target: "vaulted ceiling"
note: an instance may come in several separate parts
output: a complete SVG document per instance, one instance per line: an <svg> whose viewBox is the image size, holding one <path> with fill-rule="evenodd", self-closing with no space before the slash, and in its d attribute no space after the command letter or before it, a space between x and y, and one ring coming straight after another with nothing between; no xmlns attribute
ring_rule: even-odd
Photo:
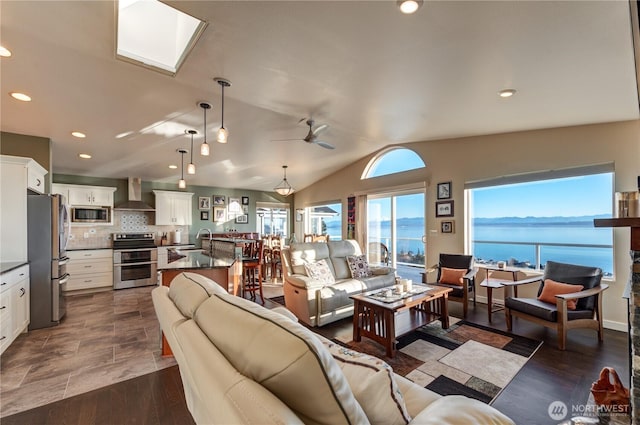
<svg viewBox="0 0 640 425"><path fill-rule="evenodd" d="M630 6L627 1L428 1L413 15L402 15L393 1L176 1L167 3L209 24L175 78L115 58L116 4L110 1L0 1L1 44L13 52L12 58L1 58L1 131L48 137L53 141L53 172L116 178L139 176L146 180L177 182L181 171L169 169L167 165L181 163L176 148L190 148L184 129L196 128L195 147L202 143L203 111L196 105L204 99L214 106L208 113L207 137L212 147L212 156L202 158L195 149L196 176L187 176L188 184L270 190L282 179L282 165L288 164L288 179L298 190L366 155L390 144L594 123L638 119L639 110ZM329 126L320 137L337 148L331 151L302 141L273 141L305 137L308 129L300 119L310 117ZM233 83L225 92L225 125L230 131L229 144L216 144L214 131L220 126L220 88L212 79L224 76ZM26 104L8 97L10 91L26 92L34 99ZM503 100L496 93L505 87L518 90L515 96ZM70 136L74 130L88 134L84 140ZM79 152L92 154L91 160L78 159Z"/></svg>

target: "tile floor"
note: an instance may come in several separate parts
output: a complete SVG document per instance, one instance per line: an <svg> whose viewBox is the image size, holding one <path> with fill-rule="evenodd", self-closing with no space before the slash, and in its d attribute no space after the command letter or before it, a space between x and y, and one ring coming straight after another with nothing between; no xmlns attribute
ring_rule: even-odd
<svg viewBox="0 0 640 425"><path fill-rule="evenodd" d="M160 332L151 297L152 286L68 297L67 313L62 323L57 327L35 330L19 336L0 358L0 418L9 415L162 369L176 364L174 358L163 358L160 354ZM263 287L265 298L282 295L282 283L265 283Z"/></svg>

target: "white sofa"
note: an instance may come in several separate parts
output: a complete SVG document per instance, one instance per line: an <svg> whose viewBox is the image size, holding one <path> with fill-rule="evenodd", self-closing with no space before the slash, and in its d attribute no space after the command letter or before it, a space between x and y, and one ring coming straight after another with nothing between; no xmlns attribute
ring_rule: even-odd
<svg viewBox="0 0 640 425"><path fill-rule="evenodd" d="M349 297L356 294L393 285L395 281L395 270L387 267L371 267L372 276L355 279L351 278L351 273L347 260L347 256L354 256L362 254L359 244L353 240L307 243L292 243L289 247L282 250L285 304L290 311L294 313L299 320L311 326L321 326L353 315L353 302ZM305 263L315 263L323 259L327 261L336 283L327 284L308 276L304 267Z"/></svg>
<svg viewBox="0 0 640 425"><path fill-rule="evenodd" d="M159 286L152 291L154 306L162 329L178 363L185 391L187 405L197 424L379 424L390 425L399 424L514 424L511 420L490 406L462 396L440 396L397 375L381 360L345 349L324 339L298 323L293 315L284 308L270 310L244 299L228 294L213 281L200 275L186 272L174 278L170 287Z"/></svg>

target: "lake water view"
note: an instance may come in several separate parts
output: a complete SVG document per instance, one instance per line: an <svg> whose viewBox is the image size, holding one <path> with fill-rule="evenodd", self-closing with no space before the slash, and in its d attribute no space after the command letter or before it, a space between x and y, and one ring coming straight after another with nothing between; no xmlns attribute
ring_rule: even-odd
<svg viewBox="0 0 640 425"><path fill-rule="evenodd" d="M555 222L546 218L529 218L525 220L502 219L480 220L474 226L473 241L552 243L598 245L606 245L610 247L592 247L540 246L540 260L543 265L547 260L600 267L606 275L613 275L612 229L608 228L594 228L592 217L582 217L574 221L566 216ZM535 267L536 253L536 245L499 244L475 242L473 248L477 261L492 262L500 260L524 267ZM404 218L398 220L397 230L398 247L396 255L402 255L410 252L414 254L424 254L424 246L421 241L424 231L423 218ZM391 227L389 221L369 223L369 240L379 240L390 247ZM333 226L328 226L327 230L331 235ZM339 233L337 228L334 233Z"/></svg>

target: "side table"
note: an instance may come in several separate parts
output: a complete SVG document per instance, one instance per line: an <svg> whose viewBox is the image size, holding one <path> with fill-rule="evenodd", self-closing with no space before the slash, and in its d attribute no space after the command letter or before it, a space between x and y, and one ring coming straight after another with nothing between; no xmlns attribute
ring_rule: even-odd
<svg viewBox="0 0 640 425"><path fill-rule="evenodd" d="M493 289L498 289L512 286L511 282L517 281L517 274L519 270L518 268L510 267L506 267L500 268L494 265L481 264L476 266L479 268L485 269L487 277L480 284L481 287L485 287L487 292L488 322L492 323L492 313L504 310L504 305L496 304L493 303ZM512 280L491 278L491 273L496 271L512 273ZM518 287L514 286L513 288L515 297L518 297ZM505 289L504 297L507 298L507 292Z"/></svg>

